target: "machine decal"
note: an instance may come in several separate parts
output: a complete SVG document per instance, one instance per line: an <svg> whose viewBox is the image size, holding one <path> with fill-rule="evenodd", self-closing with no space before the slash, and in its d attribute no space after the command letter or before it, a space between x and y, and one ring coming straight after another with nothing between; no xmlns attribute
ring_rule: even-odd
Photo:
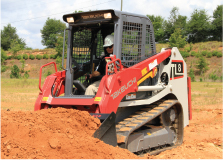
<svg viewBox="0 0 223 160"><path fill-rule="evenodd" d="M147 135L151 135L150 131L149 133L148 131Z"/></svg>
<svg viewBox="0 0 223 160"><path fill-rule="evenodd" d="M102 117L100 116L102 115L93 115L93 117L98 118Z"/></svg>
<svg viewBox="0 0 223 160"><path fill-rule="evenodd" d="M142 70L141 71L143 77L145 74L147 74L148 70L147 72L147 67L146 67Z"/></svg>
<svg viewBox="0 0 223 160"><path fill-rule="evenodd" d="M151 77L152 78L156 76L157 72L157 68L156 67L152 69L154 70L152 70L143 77L137 82L137 85L139 85L148 78Z"/></svg>
<svg viewBox="0 0 223 160"><path fill-rule="evenodd" d="M95 97L94 101L101 101L101 97Z"/></svg>
<svg viewBox="0 0 223 160"><path fill-rule="evenodd" d="M149 64L149 70L153 69L154 67L158 65L157 59L154 60L154 61Z"/></svg>
<svg viewBox="0 0 223 160"><path fill-rule="evenodd" d="M91 15L84 15L83 14L82 19L91 19L104 18L104 14L93 14Z"/></svg>
<svg viewBox="0 0 223 160"><path fill-rule="evenodd" d="M181 60L172 60L171 67L170 80L172 80L182 78L184 77L184 68L183 61Z"/></svg>
<svg viewBox="0 0 223 160"><path fill-rule="evenodd" d="M136 99L136 93L131 93L133 94L127 94L126 97L127 100L134 99Z"/></svg>
<svg viewBox="0 0 223 160"><path fill-rule="evenodd" d="M50 97L43 97L42 101L48 101L48 98Z"/></svg>
<svg viewBox="0 0 223 160"><path fill-rule="evenodd" d="M133 78L133 79L128 82L128 83L124 85L118 90L111 95L112 98L115 99L117 97L126 90L130 87L135 83L137 82L136 79L136 77Z"/></svg>

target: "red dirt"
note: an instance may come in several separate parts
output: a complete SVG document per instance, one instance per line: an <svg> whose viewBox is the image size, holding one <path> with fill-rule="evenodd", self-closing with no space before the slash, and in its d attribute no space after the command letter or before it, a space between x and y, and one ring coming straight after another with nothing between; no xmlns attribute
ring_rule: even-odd
<svg viewBox="0 0 223 160"><path fill-rule="evenodd" d="M222 104L218 104L216 105L198 106L194 106L194 108L196 107L197 109L193 109L192 114L192 120L190 120L189 125L190 126L185 127L184 130L184 137L183 144L180 146L171 150L168 150L163 152L158 155L154 156L149 156L150 158L155 159L222 159L223 157L222 142ZM148 157L148 153L145 157L146 158ZM201 110L197 111L198 108Z"/></svg>
<svg viewBox="0 0 223 160"><path fill-rule="evenodd" d="M6 159L76 159L88 159L92 158L101 159L137 159L141 158L126 150L108 145L97 139L92 137L92 135L99 126L100 122L99 120L90 116L89 113L70 109L56 108L57 109L42 110L34 112L35 111L9 111L1 110L1 158Z"/></svg>
<svg viewBox="0 0 223 160"><path fill-rule="evenodd" d="M185 127L184 132L184 140L182 145L171 150L164 151L158 155L154 155L144 154L144 157L137 156L127 150L108 145L97 139L92 137L92 135L99 126L100 122L99 120L90 116L87 112L70 109L58 108L36 111L9 111L1 110L1 158L6 159L35 159L33 158L42 159L143 159L192 159L222 159L222 104L218 104L216 105L196 106L193 110L193 118L190 122L189 126Z"/></svg>

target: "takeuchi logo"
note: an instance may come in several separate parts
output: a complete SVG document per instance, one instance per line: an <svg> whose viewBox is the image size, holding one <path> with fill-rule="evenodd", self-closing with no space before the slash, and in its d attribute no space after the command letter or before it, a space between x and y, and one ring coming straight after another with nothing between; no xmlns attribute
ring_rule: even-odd
<svg viewBox="0 0 223 160"><path fill-rule="evenodd" d="M133 79L128 82L128 83L124 85L110 96L114 99L116 98L130 87L135 83L136 83L136 77L133 78Z"/></svg>

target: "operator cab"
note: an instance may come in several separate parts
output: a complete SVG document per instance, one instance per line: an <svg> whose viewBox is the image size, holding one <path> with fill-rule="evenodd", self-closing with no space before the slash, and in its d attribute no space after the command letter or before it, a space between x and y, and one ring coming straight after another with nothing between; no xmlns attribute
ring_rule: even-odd
<svg viewBox="0 0 223 160"><path fill-rule="evenodd" d="M88 85L93 82L85 81L86 74L90 74L95 70L99 63L101 57L107 53L103 45L105 37L110 34L114 35L114 46L113 53L117 58L121 59L122 64L126 67L130 67L150 57L155 54L155 42L154 38L152 25L149 19L145 16L134 15L130 15L129 13L112 10L102 10L100 11L96 11L76 13L68 14L63 16L63 20L69 24L68 33L68 41L66 69L65 90L65 96L76 95L84 95L85 90Z"/></svg>

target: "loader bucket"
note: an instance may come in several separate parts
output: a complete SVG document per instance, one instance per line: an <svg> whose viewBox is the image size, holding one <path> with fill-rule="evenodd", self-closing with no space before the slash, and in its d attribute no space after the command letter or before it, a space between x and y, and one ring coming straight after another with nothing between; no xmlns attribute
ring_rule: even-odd
<svg viewBox="0 0 223 160"><path fill-rule="evenodd" d="M116 130L115 123L116 115L113 111L103 122L99 128L97 129L93 135L94 138L97 138L101 140L107 144L114 146L114 147L117 146L117 141Z"/></svg>

